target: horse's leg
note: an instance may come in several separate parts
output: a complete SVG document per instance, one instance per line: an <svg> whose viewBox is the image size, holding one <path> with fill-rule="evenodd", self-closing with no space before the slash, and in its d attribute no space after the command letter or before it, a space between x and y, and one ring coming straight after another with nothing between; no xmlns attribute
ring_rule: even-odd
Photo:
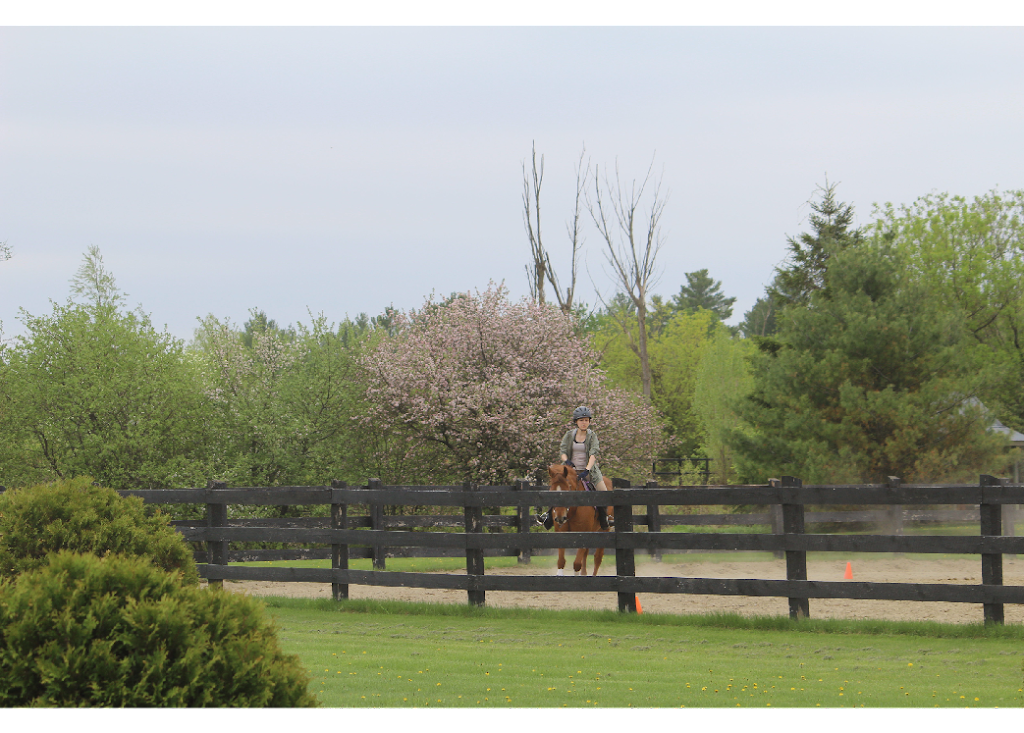
<svg viewBox="0 0 1024 733"><path fill-rule="evenodd" d="M564 569L566 562L565 556L565 552L564 548L559 548L558 552L557 569L557 575L562 576L564 573Z"/></svg>
<svg viewBox="0 0 1024 733"><path fill-rule="evenodd" d="M579 548L574 561L574 573L577 575L586 575L585 564L587 549L585 548Z"/></svg>
<svg viewBox="0 0 1024 733"><path fill-rule="evenodd" d="M595 549L594 556L594 566L593 575L596 576L600 567L602 562L605 548L601 547Z"/></svg>

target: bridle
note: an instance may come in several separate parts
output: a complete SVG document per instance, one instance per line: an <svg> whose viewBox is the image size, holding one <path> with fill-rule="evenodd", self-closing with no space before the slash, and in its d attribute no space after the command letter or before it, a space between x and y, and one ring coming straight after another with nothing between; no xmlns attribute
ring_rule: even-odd
<svg viewBox="0 0 1024 733"><path fill-rule="evenodd" d="M568 507L552 507L552 517L555 524L559 526L565 525L568 521ZM569 476L557 477L550 490L559 491L574 491L569 486Z"/></svg>

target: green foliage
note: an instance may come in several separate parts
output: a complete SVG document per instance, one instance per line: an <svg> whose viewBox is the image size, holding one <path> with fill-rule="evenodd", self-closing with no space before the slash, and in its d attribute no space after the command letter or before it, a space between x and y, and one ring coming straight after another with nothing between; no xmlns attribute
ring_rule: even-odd
<svg viewBox="0 0 1024 733"><path fill-rule="evenodd" d="M71 281L71 287L72 297L76 296L86 303L98 307L109 306L118 307L124 304L126 296L116 285L115 277L105 268L102 255L98 246L92 244L83 258L83 263Z"/></svg>
<svg viewBox="0 0 1024 733"><path fill-rule="evenodd" d="M115 303L53 305L52 315L36 316L21 312L26 333L15 338L13 346L4 350L0 362L0 483L10 486L86 474L115 489L180 487L205 483L209 412L196 371L183 354L182 344L165 332L157 332L144 312L121 312Z"/></svg>
<svg viewBox="0 0 1024 733"><path fill-rule="evenodd" d="M147 516L140 498L121 496L114 490L93 485L91 477L79 478L7 491L0 496L0 579L9 579L43 566L49 554L65 550L102 556L108 553L147 558L156 566L176 574L185 585L198 584L198 574L191 550L179 534L167 524L167 517L159 513Z"/></svg>
<svg viewBox="0 0 1024 733"><path fill-rule="evenodd" d="M734 475L734 455L728 439L730 431L747 432L737 412L738 402L752 390L753 382L750 374L749 359L755 351L750 341L734 338L726 329L719 329L705 347L697 370L692 404L701 432L703 453L712 459L711 468L715 477L712 483L729 484Z"/></svg>
<svg viewBox="0 0 1024 733"><path fill-rule="evenodd" d="M904 262L892 247L882 245L830 250L823 287L812 294L806 307L790 306L782 311L777 337L761 341L762 349L753 362L754 391L741 405L740 415L756 430L752 437L733 430L729 439L737 451L743 479L762 482L770 475L792 474L810 482L833 483L885 480L887 476L899 476L909 481L951 479L982 472L997 459L1003 440L985 432L986 421L967 401L984 386L986 376L964 354L962 325L925 287L908 273Z"/></svg>
<svg viewBox="0 0 1024 733"><path fill-rule="evenodd" d="M297 658L283 653L258 601L241 595L181 586L176 577L136 558L107 557L61 553L52 557L49 564L0 587L0 707L314 707L317 700L306 690L310 679Z"/></svg>
<svg viewBox="0 0 1024 733"><path fill-rule="evenodd" d="M363 379L356 360L373 333L365 319L362 326L347 319L339 325L329 324L323 316L315 317L309 326L300 323L291 329L281 330L261 312L254 311L243 332L212 316L202 319L192 349L202 366L214 419L214 443L219 449L215 470L217 478L241 486L316 485L335 479L364 482L366 432L356 427L352 418L362 413Z"/></svg>
<svg viewBox="0 0 1024 733"><path fill-rule="evenodd" d="M758 299L748 312L747 311L738 327L744 338L771 336L777 331L776 308L770 297L766 296Z"/></svg>
<svg viewBox="0 0 1024 733"><path fill-rule="evenodd" d="M296 335L294 328L280 328L274 319L269 319L266 313L261 310L250 309L250 319L243 324L243 330L240 336L242 342L248 350L253 348L253 334L265 335L269 332L275 332L281 340L287 343L294 340Z"/></svg>
<svg viewBox="0 0 1024 733"><path fill-rule="evenodd" d="M669 436L676 442L670 456L689 456L701 443L701 426L692 406L697 370L703 351L713 332L719 331L714 313L706 309L692 313L677 313L666 317L657 332L653 333L648 345L652 377L651 402L667 419ZM641 382L641 367L638 354L632 346L636 341L636 322L607 318L595 341L602 354L601 366L605 369L611 382L617 386L639 393ZM652 308L652 313L656 315L662 311Z"/></svg>
<svg viewBox="0 0 1024 733"><path fill-rule="evenodd" d="M721 293L721 281L716 281L708 275L708 269L702 269L694 272L685 273L687 284L682 286L679 293L672 298L672 305L677 312L692 313L702 309L711 311L718 320L724 321L731 317L733 304L737 301L735 297L727 298Z"/></svg>
<svg viewBox="0 0 1024 733"><path fill-rule="evenodd" d="M1024 191L992 192L971 200L942 193L921 197L910 205L897 208L890 204L878 207L874 237L881 241L892 241L905 257L910 267L919 273L926 288L961 315L970 337L964 348L971 348L980 367L988 365L1001 375L1001 379L981 395L982 400L1005 424L1024 431L1024 313Z"/></svg>
<svg viewBox="0 0 1024 733"><path fill-rule="evenodd" d="M799 238L788 237L787 241L790 254L785 265L777 269L772 285L767 290L776 308L806 304L813 293L826 287L826 273L832 258L849 246L859 244L863 239L861 232L851 229L854 213L852 205L842 203L836 200L835 191L837 185L826 182L825 188L819 187L821 202L808 202L813 212L809 217L813 232L800 234Z"/></svg>

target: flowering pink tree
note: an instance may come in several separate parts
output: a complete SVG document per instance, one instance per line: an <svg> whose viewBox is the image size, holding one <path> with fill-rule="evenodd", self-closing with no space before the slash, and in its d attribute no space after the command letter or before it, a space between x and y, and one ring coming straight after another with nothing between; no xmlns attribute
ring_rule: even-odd
<svg viewBox="0 0 1024 733"><path fill-rule="evenodd" d="M443 304L429 299L420 310L396 316L393 330L362 361L368 372L367 398L372 406L365 422L389 434L388 455L378 457L385 481L415 483L467 481L490 485L508 483L558 459L560 438L571 425L571 411L585 403L596 413L593 428L601 439L601 469L606 475L637 476L645 474L648 457L658 454L664 444L657 410L630 394L607 387L589 340L574 336L571 321L556 308L524 300L511 303L504 287L492 285L484 293L463 294Z"/></svg>

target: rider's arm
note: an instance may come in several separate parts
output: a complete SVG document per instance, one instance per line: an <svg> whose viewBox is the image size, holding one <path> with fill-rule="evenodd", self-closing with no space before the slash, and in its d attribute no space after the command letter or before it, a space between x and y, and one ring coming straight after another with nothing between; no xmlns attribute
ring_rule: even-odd
<svg viewBox="0 0 1024 733"><path fill-rule="evenodd" d="M561 458L563 462L568 461L568 455L571 449L572 433L575 431L571 430L564 435L560 444Z"/></svg>

